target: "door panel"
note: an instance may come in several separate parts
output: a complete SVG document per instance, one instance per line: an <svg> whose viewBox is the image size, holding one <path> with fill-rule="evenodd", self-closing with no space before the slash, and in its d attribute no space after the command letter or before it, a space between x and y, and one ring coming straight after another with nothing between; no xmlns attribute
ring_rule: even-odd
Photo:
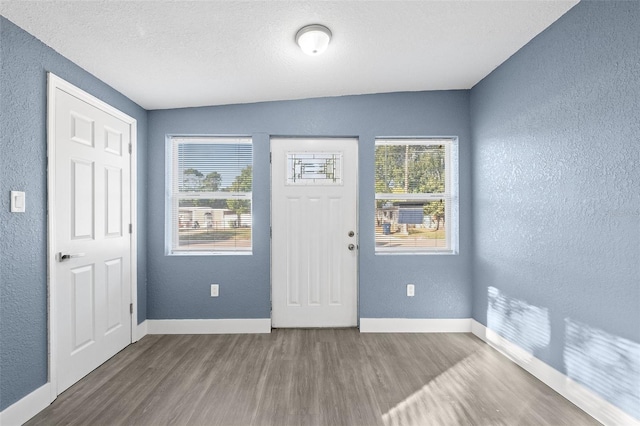
<svg viewBox="0 0 640 426"><path fill-rule="evenodd" d="M130 277L131 239L124 227L131 221L130 184L130 156L127 147L130 142L130 125L108 113L60 89L56 89L55 102L55 135L54 139L55 169L52 175L55 183L55 196L49 207L55 210L56 222L51 230L55 235L55 252L59 254L51 266L51 273L55 274L56 322L56 342L57 392L60 393L108 359L131 342L131 281ZM61 254L72 256L62 259Z"/></svg>
<svg viewBox="0 0 640 426"><path fill-rule="evenodd" d="M94 145L94 122L92 119L82 115L75 111L70 111L71 125L71 131L70 140L74 142L93 147Z"/></svg>
<svg viewBox="0 0 640 426"><path fill-rule="evenodd" d="M72 194L71 216L73 223L73 232L71 236L72 239L91 239L93 236L93 202L94 196L93 192L94 186L94 180L93 163L76 159L71 159L71 166L72 172L70 189Z"/></svg>
<svg viewBox="0 0 640 426"><path fill-rule="evenodd" d="M107 126L105 126L105 151L119 156L122 154L122 140L123 136L122 133L115 129L110 128Z"/></svg>
<svg viewBox="0 0 640 426"><path fill-rule="evenodd" d="M72 352L74 354L79 350L94 342L94 302L93 304L95 288L94 275L94 270L92 265L71 269L72 279L72 304L71 309L73 313L72 322L74 329Z"/></svg>
<svg viewBox="0 0 640 426"><path fill-rule="evenodd" d="M106 227L105 234L109 237L122 237L122 169L111 167L105 167L105 174L106 192L105 196L106 212Z"/></svg>
<svg viewBox="0 0 640 426"><path fill-rule="evenodd" d="M356 221L357 139L292 139L278 138L271 141L272 160L272 322L274 327L344 327L357 325L357 236Z"/></svg>
<svg viewBox="0 0 640 426"><path fill-rule="evenodd" d="M107 333L111 332L118 327L122 326L121 304L123 299L122 290L123 286L122 263L122 258L105 261L106 285L107 295L106 299L107 303Z"/></svg>

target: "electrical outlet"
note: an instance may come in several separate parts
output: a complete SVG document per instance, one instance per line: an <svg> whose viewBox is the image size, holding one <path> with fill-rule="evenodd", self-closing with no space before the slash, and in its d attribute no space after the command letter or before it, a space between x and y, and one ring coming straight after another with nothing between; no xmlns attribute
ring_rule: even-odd
<svg viewBox="0 0 640 426"><path fill-rule="evenodd" d="M413 297L415 294L415 285L413 284L407 284L407 296L409 297Z"/></svg>
<svg viewBox="0 0 640 426"><path fill-rule="evenodd" d="M213 297L218 297L219 295L219 285L217 284L211 284L210 289L210 296Z"/></svg>

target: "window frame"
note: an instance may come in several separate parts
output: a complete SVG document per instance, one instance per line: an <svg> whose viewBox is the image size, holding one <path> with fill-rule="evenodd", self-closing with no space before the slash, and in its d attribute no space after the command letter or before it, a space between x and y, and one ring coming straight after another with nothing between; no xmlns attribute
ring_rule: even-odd
<svg viewBox="0 0 640 426"><path fill-rule="evenodd" d="M458 244L459 230L458 217L459 211L458 188L458 137L380 137L375 139L374 148L374 159L375 151L380 146L433 145L443 145L445 149L445 191L441 193L378 193L375 188L376 178L374 172L374 227L375 229L375 218L378 200L419 201L429 202L444 200L445 206L444 226L445 236L445 247L381 247L377 245L377 235L374 229L374 255L421 255L458 254Z"/></svg>
<svg viewBox="0 0 640 426"><path fill-rule="evenodd" d="M254 156L253 141L250 136L198 136L166 135L166 165L167 175L165 200L166 204L165 225L165 254L169 256L186 256L253 255L253 210L254 206L253 202L252 191L244 192L219 191L213 192L199 191L179 193L178 188L179 182L178 175L179 171L178 148L180 144L194 144L247 145L251 146L252 188L253 190L253 176ZM237 249L223 250L219 249L205 250L191 250L179 248L179 202L186 199L191 200L199 199L242 200L249 200L251 208L250 245L248 249Z"/></svg>

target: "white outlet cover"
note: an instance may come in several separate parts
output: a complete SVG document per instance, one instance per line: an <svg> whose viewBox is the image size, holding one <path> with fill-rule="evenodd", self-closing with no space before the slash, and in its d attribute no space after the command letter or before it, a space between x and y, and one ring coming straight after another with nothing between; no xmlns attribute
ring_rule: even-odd
<svg viewBox="0 0 640 426"><path fill-rule="evenodd" d="M210 291L211 298L212 297L218 297L219 295L219 285L217 284L211 284Z"/></svg>
<svg viewBox="0 0 640 426"><path fill-rule="evenodd" d="M407 296L409 297L413 297L415 294L415 285L413 284L408 284L407 287Z"/></svg>

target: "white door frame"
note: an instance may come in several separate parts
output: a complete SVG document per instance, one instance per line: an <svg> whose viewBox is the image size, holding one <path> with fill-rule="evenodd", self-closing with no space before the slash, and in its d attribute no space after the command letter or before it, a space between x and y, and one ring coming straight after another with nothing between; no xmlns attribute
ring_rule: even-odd
<svg viewBox="0 0 640 426"><path fill-rule="evenodd" d="M57 222L56 211L53 207L56 195L55 174L56 169L55 160L55 133L56 122L55 117L57 97L56 90L61 90L117 118L130 125L130 138L131 144L130 169L131 219L133 230L137 230L136 199L137 201L136 182L137 120L73 85L52 73L48 71L47 124L47 144L48 166L47 187L48 191L47 202L47 212L48 216L47 231L48 242L47 247L48 311L48 383L50 387L50 401L55 400L58 394L57 389L57 352L56 341L58 334L58 325L56 321L57 306L56 293L57 284L56 274L52 273L52 266L57 262L55 257L56 243L54 230ZM132 342L139 340L137 329L137 233L133 231L130 235L131 247L130 260L131 302L133 306L133 312L130 318L131 336Z"/></svg>
<svg viewBox="0 0 640 426"><path fill-rule="evenodd" d="M360 174L359 176L360 154L360 138L355 136L292 136L269 135L270 172L269 180L270 188L269 194L270 210L270 292L270 306L271 310L270 315L271 325L273 329L273 240L271 231L273 227L273 179L272 154L272 139L354 139L356 143L356 147L355 194L355 208L356 212L355 219L356 251L356 293L355 297L356 319L357 327L359 327L360 321L360 246L359 218L360 214L359 192Z"/></svg>

